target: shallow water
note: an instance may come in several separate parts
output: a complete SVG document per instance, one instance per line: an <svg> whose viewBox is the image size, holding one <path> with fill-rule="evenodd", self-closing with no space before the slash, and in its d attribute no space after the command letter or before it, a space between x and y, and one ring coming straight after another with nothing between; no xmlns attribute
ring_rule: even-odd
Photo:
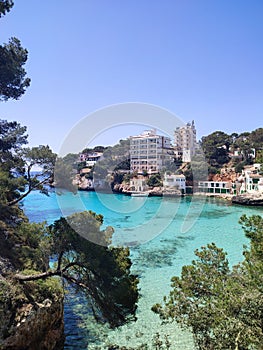
<svg viewBox="0 0 263 350"><path fill-rule="evenodd" d="M105 194L97 194L93 192L81 192L74 196L69 193L58 196L53 192L48 198L34 191L24 202L24 209L31 220L36 222L45 221L51 223L62 215L66 215L86 209L103 214L104 218L104 226L113 226L115 230L113 243L120 245L129 245L133 264L133 272L140 276L140 292L141 296L138 304L137 321L111 331L106 325L99 325L94 322L82 294L75 295L73 289L66 295L65 312L65 326L66 338L65 349L107 349L107 344L113 344L124 345L132 347L144 343L150 344L153 336L158 332L162 340L167 333L173 349L182 349L189 350L194 348L190 334L183 332L174 324L162 326L158 316L151 312L151 305L162 301L163 296L169 293L171 276L179 275L183 265L190 264L194 256L194 250L208 243L213 242L227 251L229 262L234 264L242 260L242 248L247 242L238 220L242 214L252 215L257 214L262 215L263 209L236 206L222 200L187 197L183 198L135 197L128 197L123 195Z"/></svg>

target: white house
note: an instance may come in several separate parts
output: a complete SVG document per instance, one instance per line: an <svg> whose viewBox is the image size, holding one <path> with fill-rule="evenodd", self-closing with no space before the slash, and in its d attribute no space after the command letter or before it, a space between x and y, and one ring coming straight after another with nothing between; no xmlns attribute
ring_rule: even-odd
<svg viewBox="0 0 263 350"><path fill-rule="evenodd" d="M220 194L224 194L231 193L232 189L232 184L229 180L229 182L223 181L199 181L198 184L198 191L203 193Z"/></svg>
<svg viewBox="0 0 263 350"><path fill-rule="evenodd" d="M87 168L88 167L91 167L95 165L98 160L102 158L103 154L102 152L95 152L91 153L81 153L79 156L79 160L80 162L84 162L85 160Z"/></svg>
<svg viewBox="0 0 263 350"><path fill-rule="evenodd" d="M178 189L182 192L185 193L186 187L186 180L184 175L177 175L173 174L169 175L166 173L164 174L163 187L166 188Z"/></svg>
<svg viewBox="0 0 263 350"><path fill-rule="evenodd" d="M86 160L86 166L91 167L95 165L98 160L100 160L103 154L102 152L96 152L88 154L87 153Z"/></svg>
<svg viewBox="0 0 263 350"><path fill-rule="evenodd" d="M263 178L262 176L259 180L258 185L258 191L261 193L263 193Z"/></svg>
<svg viewBox="0 0 263 350"><path fill-rule="evenodd" d="M240 178L241 185L240 192L241 193L247 192L248 193L256 193L260 192L263 193L263 177L259 173L260 168L260 164L257 164L257 163L252 166L245 167Z"/></svg>
<svg viewBox="0 0 263 350"><path fill-rule="evenodd" d="M146 182L147 182L147 178L146 178L142 176L138 176L138 177L135 178L135 177L130 180L130 189L131 191L142 192L148 190L148 186Z"/></svg>

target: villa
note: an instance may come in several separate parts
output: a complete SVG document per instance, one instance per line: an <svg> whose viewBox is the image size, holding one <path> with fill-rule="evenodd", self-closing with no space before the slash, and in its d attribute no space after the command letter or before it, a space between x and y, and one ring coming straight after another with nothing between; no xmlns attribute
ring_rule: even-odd
<svg viewBox="0 0 263 350"><path fill-rule="evenodd" d="M165 173L164 175L163 186L166 189L177 189L181 191L181 193L185 193L186 191L186 179L184 175L182 174L180 175L170 174Z"/></svg>
<svg viewBox="0 0 263 350"><path fill-rule="evenodd" d="M252 193L250 194L258 193L263 193L263 175L259 175L260 168L260 164L255 164L252 166L248 166L243 169L242 174L239 179L240 183L241 181L240 193Z"/></svg>
<svg viewBox="0 0 263 350"><path fill-rule="evenodd" d="M86 161L86 166L87 166L91 167L95 165L97 161L101 159L103 154L102 152L94 152L96 153L87 154Z"/></svg>
<svg viewBox="0 0 263 350"><path fill-rule="evenodd" d="M130 180L130 191L134 191L139 192L147 191L148 190L147 179L143 176L138 175L140 176L136 177L135 177Z"/></svg>
<svg viewBox="0 0 263 350"><path fill-rule="evenodd" d="M79 156L79 161L82 162L86 162L86 167L91 167L95 165L97 161L101 159L103 154L102 152L94 152L92 153L81 153Z"/></svg>
<svg viewBox="0 0 263 350"><path fill-rule="evenodd" d="M198 192L204 193L215 194L228 194L232 193L232 183L229 181L199 181L198 184Z"/></svg>

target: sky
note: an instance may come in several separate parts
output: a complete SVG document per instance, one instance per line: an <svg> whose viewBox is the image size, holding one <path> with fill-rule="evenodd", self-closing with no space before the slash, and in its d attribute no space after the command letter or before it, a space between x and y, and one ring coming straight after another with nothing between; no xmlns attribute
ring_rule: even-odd
<svg viewBox="0 0 263 350"><path fill-rule="evenodd" d="M263 94L263 0L257 0L127 0L44 0L14 0L15 4L10 13L0 19L0 43L6 43L11 36L17 36L29 53L26 69L32 84L18 101L0 102L0 119L15 120L28 127L30 145L47 144L57 153L72 129L84 118L108 106L128 102L138 102L155 105L169 111L185 122L195 120L198 139L219 129L227 133L251 131L262 126ZM127 130L125 122L122 129L113 127L111 131L94 141L98 144L113 144L133 133L139 133L141 127ZM90 124L99 123L103 127L101 120L89 117Z"/></svg>

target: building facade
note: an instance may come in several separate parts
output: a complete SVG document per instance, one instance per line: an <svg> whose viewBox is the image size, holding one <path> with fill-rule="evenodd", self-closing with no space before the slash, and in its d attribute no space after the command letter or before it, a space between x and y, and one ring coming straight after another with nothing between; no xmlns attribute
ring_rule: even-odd
<svg viewBox="0 0 263 350"><path fill-rule="evenodd" d="M149 188L147 184L147 178L141 175L137 176L139 177L133 177L130 181L130 191L140 192L145 191L147 191Z"/></svg>
<svg viewBox="0 0 263 350"><path fill-rule="evenodd" d="M230 181L199 181L198 184L198 191L203 193L218 194L228 194L232 193L232 182Z"/></svg>
<svg viewBox="0 0 263 350"><path fill-rule="evenodd" d="M256 163L252 166L245 166L244 171L243 169L242 174L239 179L241 183L240 192L241 193L249 193L253 194L259 193L263 193L263 176L259 174L260 168L261 170L261 165Z"/></svg>
<svg viewBox="0 0 263 350"><path fill-rule="evenodd" d="M135 171L139 174L146 172L149 174L153 174L158 172L168 163L173 162L174 156L174 150L171 143L171 139L165 136L157 135L155 130L144 131L141 135L130 137L130 170Z"/></svg>
<svg viewBox="0 0 263 350"><path fill-rule="evenodd" d="M196 137L196 130L195 125L193 120L192 123L187 123L185 126L176 128L174 134L174 140L176 156L177 158L181 158L183 162L190 162L192 157L195 153L196 148L197 144Z"/></svg>
<svg viewBox="0 0 263 350"><path fill-rule="evenodd" d="M86 166L89 167L91 167L95 165L97 161L101 159L103 155L103 153L101 152L94 152L92 153L81 153L79 156L79 161L82 162L86 162Z"/></svg>
<svg viewBox="0 0 263 350"><path fill-rule="evenodd" d="M99 161L102 157L103 153L101 152L93 152L95 153L91 153L87 154L86 161L86 166L91 167L95 165L97 161Z"/></svg>
<svg viewBox="0 0 263 350"><path fill-rule="evenodd" d="M184 175L183 174L177 175L173 174L169 174L165 173L164 175L163 186L165 188L174 188L179 190L183 193L185 193L186 189L186 179Z"/></svg>

